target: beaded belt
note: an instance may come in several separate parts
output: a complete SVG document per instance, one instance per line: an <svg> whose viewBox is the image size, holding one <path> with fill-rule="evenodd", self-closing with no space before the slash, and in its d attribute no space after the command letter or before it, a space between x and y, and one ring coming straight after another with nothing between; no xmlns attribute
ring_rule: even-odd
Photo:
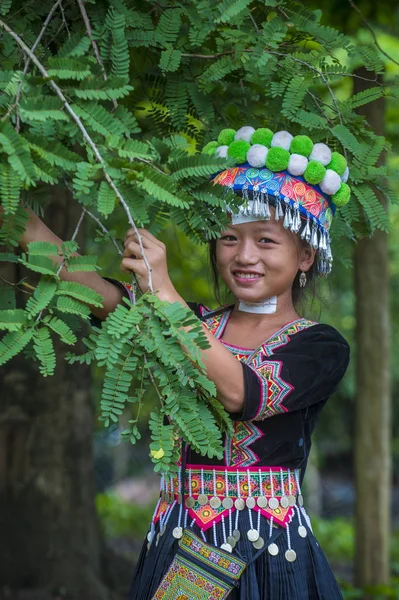
<svg viewBox="0 0 399 600"><path fill-rule="evenodd" d="M225 467L212 468L207 465L193 465L187 464L184 485L185 506L194 522L204 531L234 511L241 511L246 508L254 510L269 518L273 517L273 521L285 527L287 523L291 520L295 505L303 506L303 498L301 494L299 482L299 470L292 470L279 467L257 467L247 468ZM167 482L162 478L160 499L152 522L156 523L169 509L171 505L182 504L183 487L180 475Z"/></svg>

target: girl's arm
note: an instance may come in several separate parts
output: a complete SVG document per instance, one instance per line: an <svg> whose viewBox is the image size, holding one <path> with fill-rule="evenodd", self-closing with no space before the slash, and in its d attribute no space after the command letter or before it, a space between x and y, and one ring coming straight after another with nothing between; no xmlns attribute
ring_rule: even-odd
<svg viewBox="0 0 399 600"><path fill-rule="evenodd" d="M241 413L244 406L244 376L242 366L238 360L206 329L206 335L211 348L201 351L203 361L205 365L207 377L214 382L217 389L217 397L229 413ZM172 302L179 302L185 306L188 306L175 289L169 277L167 266L165 245L144 229L140 229L144 251L152 269L152 279L153 289L161 300ZM129 230L125 238L125 245L124 258L122 262L122 268L127 271L133 271L136 275L140 288L144 292L148 290L148 273L144 261L141 256L141 250L133 230Z"/></svg>
<svg viewBox="0 0 399 600"><path fill-rule="evenodd" d="M103 297L103 307L100 308L89 305L93 314L100 319L105 319L109 313L113 311L122 299L122 291L117 287L111 283L105 280L95 272L71 272L70 274L64 266L59 275L62 280L76 282L91 288ZM32 210L28 208L27 210L29 218L26 229L19 242L20 246L26 251L28 251L27 245L31 242L36 241L45 241L57 245L61 249L62 240L49 229ZM51 256L52 261L59 266L62 261L62 256ZM75 253L76 257L79 254Z"/></svg>

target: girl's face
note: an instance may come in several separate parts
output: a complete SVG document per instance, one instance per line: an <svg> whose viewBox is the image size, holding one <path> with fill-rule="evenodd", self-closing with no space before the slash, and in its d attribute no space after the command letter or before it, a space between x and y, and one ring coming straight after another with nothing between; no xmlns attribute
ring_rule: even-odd
<svg viewBox="0 0 399 600"><path fill-rule="evenodd" d="M284 228L281 221L275 221L273 213L269 221L257 221L234 225L223 231L216 244L216 262L220 276L236 298L249 302L258 302L274 296L284 296L291 297L292 285L298 270L307 271L314 261L315 251L309 247L304 247L301 243L299 236Z"/></svg>

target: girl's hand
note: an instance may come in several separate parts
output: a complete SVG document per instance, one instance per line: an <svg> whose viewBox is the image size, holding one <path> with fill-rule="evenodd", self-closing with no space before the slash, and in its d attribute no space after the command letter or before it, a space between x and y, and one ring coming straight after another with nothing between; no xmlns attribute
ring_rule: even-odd
<svg viewBox="0 0 399 600"><path fill-rule="evenodd" d="M152 284L154 292L163 300L174 301L179 297L170 279L167 266L166 251L166 246L145 229L138 229L142 242L144 252L151 269ZM140 288L143 293L149 291L149 280L147 267L143 258L141 249L138 241L138 237L133 229L129 229L125 237L124 244L124 258L121 264L121 270L134 272Z"/></svg>

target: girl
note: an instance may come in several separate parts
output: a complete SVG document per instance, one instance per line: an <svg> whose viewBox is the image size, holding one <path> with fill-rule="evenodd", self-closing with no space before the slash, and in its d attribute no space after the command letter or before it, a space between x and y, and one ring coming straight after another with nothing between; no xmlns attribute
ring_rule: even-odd
<svg viewBox="0 0 399 600"><path fill-rule="evenodd" d="M245 127L238 131L226 130L204 150L235 158L236 166L214 176L214 183L228 186L244 198L239 214L233 214L228 228L209 244L211 263L216 285L219 277L234 296L234 304L213 311L200 304L189 304L204 324L210 347L202 353L208 376L216 385L218 398L232 418L235 433L225 437L224 460L203 458L189 448L184 448L179 475L174 481L161 481L161 494L141 553L131 588L129 600L212 598L225 598L229 592L203 563L204 557L214 556L227 571L239 557L247 564L229 598L244 600L334 600L343 597L325 557L314 536L303 503L301 488L317 417L345 373L349 360L349 346L335 328L301 318L296 308L301 289L318 274L327 274L331 265L328 232L334 208L346 194L343 163L323 144L313 144L309 138L278 132L270 137L269 130ZM140 230L144 251L152 269L153 286L161 299L186 304L169 279L165 245L145 230ZM61 273L62 278L87 284L104 297L103 309L92 309L95 316L102 319L115 308L125 292L123 285L103 279L95 273ZM122 269L135 273L142 292L148 290L148 275L135 232L127 231ZM21 245L36 239L62 244L33 214ZM188 565L176 554L183 543L194 557Z"/></svg>

